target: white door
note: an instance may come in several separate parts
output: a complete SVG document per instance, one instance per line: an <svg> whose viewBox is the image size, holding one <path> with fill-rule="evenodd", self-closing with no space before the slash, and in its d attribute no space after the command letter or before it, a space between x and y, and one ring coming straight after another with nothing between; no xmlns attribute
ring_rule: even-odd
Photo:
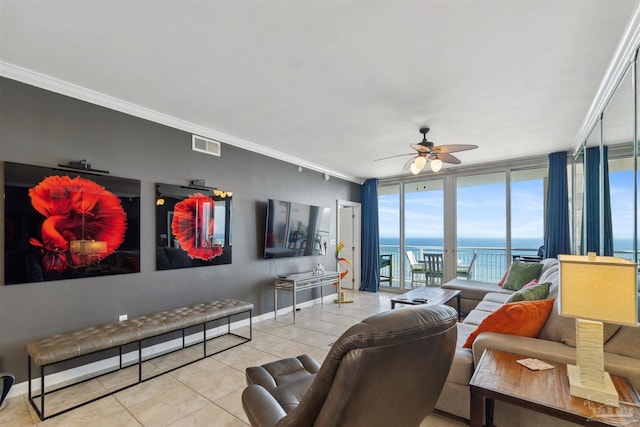
<svg viewBox="0 0 640 427"><path fill-rule="evenodd" d="M338 232L337 240L337 244L343 243L344 247L340 253L340 257L347 258L352 264L340 263L338 266L340 272L348 271L341 283L341 288L346 289L356 290L360 288L361 274L361 204L347 201L337 201L337 228Z"/></svg>

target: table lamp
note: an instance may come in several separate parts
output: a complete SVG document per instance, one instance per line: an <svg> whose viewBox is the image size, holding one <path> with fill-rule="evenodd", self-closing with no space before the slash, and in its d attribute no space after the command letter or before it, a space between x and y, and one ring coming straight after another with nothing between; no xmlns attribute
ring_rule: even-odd
<svg viewBox="0 0 640 427"><path fill-rule="evenodd" d="M618 407L619 403L617 392L608 373L604 372L603 322L633 326L638 326L636 270L636 263L621 258L604 256L597 256L592 252L587 256L559 255L560 271L559 298L559 313L564 316L576 318L576 366L567 365L570 385L570 395Z"/></svg>

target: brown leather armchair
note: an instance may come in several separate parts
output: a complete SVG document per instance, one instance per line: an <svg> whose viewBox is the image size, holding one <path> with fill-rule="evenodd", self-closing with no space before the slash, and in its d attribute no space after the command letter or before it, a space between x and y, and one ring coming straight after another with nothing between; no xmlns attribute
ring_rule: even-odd
<svg viewBox="0 0 640 427"><path fill-rule="evenodd" d="M308 355L286 359L247 369L246 374L248 386L242 394L243 407L252 426L357 426L375 427L402 426L417 426L433 409L449 371L455 350L457 313L451 307L442 305L420 305L401 308L373 315L348 329L334 344L321 367Z"/></svg>

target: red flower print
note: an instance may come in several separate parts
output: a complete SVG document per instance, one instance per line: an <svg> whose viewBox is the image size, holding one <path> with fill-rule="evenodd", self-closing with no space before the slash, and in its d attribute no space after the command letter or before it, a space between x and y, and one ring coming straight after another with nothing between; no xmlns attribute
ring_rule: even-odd
<svg viewBox="0 0 640 427"><path fill-rule="evenodd" d="M214 218L213 218L215 203L213 199L200 193L196 193L177 203L174 208L174 214L172 222L172 231L182 248L187 251L190 257L205 260L210 260L222 254L222 245L216 243L213 237L214 231Z"/></svg>
<svg viewBox="0 0 640 427"><path fill-rule="evenodd" d="M118 197L93 181L81 177L71 178L67 176L50 176L29 190L32 206L46 218L41 227L42 243L34 238L30 239L30 244L42 247L44 267L46 271L64 271L68 268L78 267L97 262L111 254L123 243L126 226L126 214ZM85 254L70 251L70 241L82 241L106 242L106 248L103 253L91 254L91 259L87 259Z"/></svg>

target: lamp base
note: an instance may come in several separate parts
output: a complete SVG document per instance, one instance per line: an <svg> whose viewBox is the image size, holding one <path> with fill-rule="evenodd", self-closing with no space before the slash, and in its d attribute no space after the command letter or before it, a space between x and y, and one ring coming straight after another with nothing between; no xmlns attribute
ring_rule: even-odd
<svg viewBox="0 0 640 427"><path fill-rule="evenodd" d="M619 407L619 403L618 394L608 372L604 372L604 379L603 384L592 384L581 383L580 378L580 373L578 367L574 365L567 365L570 387L570 395L596 402L605 404L610 406Z"/></svg>
<svg viewBox="0 0 640 427"><path fill-rule="evenodd" d="M349 303L353 303L353 301L351 300L345 300L345 296L344 291L341 291L340 294L340 298L339 300L337 299L334 300L334 303L339 304Z"/></svg>

